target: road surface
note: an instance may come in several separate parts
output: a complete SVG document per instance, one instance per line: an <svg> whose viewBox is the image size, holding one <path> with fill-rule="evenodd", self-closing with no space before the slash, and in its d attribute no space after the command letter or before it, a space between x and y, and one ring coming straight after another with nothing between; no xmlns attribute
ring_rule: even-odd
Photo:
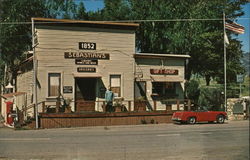
<svg viewBox="0 0 250 160"><path fill-rule="evenodd" d="M249 121L231 121L224 124L201 124L189 125L167 124L163 124L127 126L89 127L81 128L52 129L30 130L16 130L4 128L0 128L0 159L59 159L94 160L108 160L112 159L117 160L217 160L249 160Z"/></svg>

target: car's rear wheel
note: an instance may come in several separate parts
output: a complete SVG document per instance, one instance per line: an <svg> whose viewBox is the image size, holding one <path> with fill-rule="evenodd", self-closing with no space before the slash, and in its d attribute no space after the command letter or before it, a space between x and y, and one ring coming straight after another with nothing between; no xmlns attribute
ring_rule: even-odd
<svg viewBox="0 0 250 160"><path fill-rule="evenodd" d="M188 119L188 123L191 124L195 124L196 122L196 118L194 117L189 117Z"/></svg>
<svg viewBox="0 0 250 160"><path fill-rule="evenodd" d="M218 115L217 117L217 121L216 119L217 123L222 124L224 123L225 119L223 115Z"/></svg>

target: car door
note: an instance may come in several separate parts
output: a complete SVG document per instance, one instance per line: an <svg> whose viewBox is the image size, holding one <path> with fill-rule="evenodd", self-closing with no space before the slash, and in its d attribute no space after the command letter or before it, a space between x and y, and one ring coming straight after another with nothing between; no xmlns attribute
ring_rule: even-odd
<svg viewBox="0 0 250 160"><path fill-rule="evenodd" d="M202 110L198 110L197 113L197 122L199 122L206 121L206 117L207 115L206 111Z"/></svg>

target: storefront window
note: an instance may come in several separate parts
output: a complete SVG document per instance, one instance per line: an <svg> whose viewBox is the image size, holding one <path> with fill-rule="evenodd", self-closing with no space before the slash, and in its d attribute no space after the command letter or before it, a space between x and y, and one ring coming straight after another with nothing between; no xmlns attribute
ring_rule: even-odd
<svg viewBox="0 0 250 160"><path fill-rule="evenodd" d="M49 73L48 76L48 96L51 97L55 97L59 96L61 87L61 74L59 73Z"/></svg>
<svg viewBox="0 0 250 160"><path fill-rule="evenodd" d="M176 91L175 87L175 83L169 82L153 82L152 85L152 91L153 95L159 96L174 97L176 94L175 89Z"/></svg>
<svg viewBox="0 0 250 160"><path fill-rule="evenodd" d="M176 94L175 89L176 91L175 83L172 83L169 82L165 83L165 94L168 95L168 94L171 95L175 95Z"/></svg>
<svg viewBox="0 0 250 160"><path fill-rule="evenodd" d="M153 82L152 85L152 92L153 94L158 96L163 95L163 87L164 83L160 82Z"/></svg>
<svg viewBox="0 0 250 160"><path fill-rule="evenodd" d="M110 75L110 83L111 91L114 93L115 97L120 97L121 95L121 75Z"/></svg>

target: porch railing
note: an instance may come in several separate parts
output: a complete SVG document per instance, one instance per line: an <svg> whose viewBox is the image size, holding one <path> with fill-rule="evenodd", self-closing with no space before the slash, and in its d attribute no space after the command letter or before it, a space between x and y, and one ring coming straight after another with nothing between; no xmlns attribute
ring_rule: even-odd
<svg viewBox="0 0 250 160"><path fill-rule="evenodd" d="M117 102L118 101L114 101L112 107L113 107L113 111L111 112L129 112L146 111L150 112L151 111L164 111L162 110L169 111L175 111L184 110L188 111L189 110L193 110L194 108L192 101L188 99L181 99L183 100L177 99L172 99L170 100L160 100L162 101L156 100L142 100L138 101L134 100L125 100ZM40 113L55 113L66 112L67 106L63 106L62 102L60 101L56 101L55 100L54 105L49 105L46 103L53 103L50 101L42 101L44 102L40 102L40 107L43 109L40 109ZM107 107L108 107L106 102L104 101L84 101L86 105L85 104L85 107L83 102L81 108L88 108L95 107L89 110L85 110L88 112L94 111L95 112L110 112ZM79 106L78 108L76 104L75 109L71 108L72 112L85 112L80 110L79 111ZM90 104L94 104L91 107Z"/></svg>

